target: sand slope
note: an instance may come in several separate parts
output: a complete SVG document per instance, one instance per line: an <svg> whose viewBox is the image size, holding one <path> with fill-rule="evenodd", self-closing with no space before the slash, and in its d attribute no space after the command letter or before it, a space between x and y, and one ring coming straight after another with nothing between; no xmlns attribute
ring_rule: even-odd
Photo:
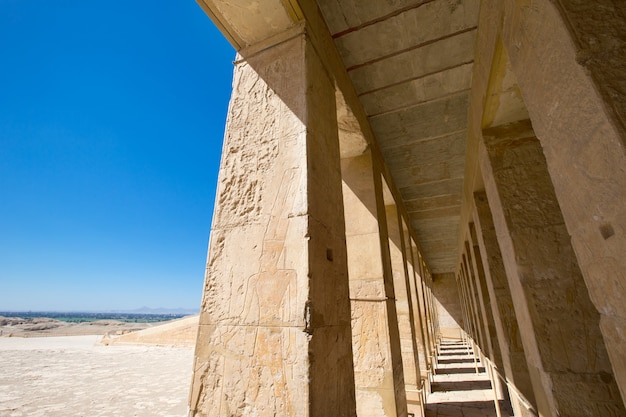
<svg viewBox="0 0 626 417"><path fill-rule="evenodd" d="M142 330L123 334L118 336L110 333L106 333L101 343L107 345L155 345L189 347L195 346L199 320L199 315L195 315L175 320L169 321L159 325Z"/></svg>
<svg viewBox="0 0 626 417"><path fill-rule="evenodd" d="M25 338L0 337L0 417L81 417L96 416L145 417L184 417L187 412L187 400L192 371L193 348L146 346L108 346L96 345L101 336L71 336L67 337Z"/></svg>

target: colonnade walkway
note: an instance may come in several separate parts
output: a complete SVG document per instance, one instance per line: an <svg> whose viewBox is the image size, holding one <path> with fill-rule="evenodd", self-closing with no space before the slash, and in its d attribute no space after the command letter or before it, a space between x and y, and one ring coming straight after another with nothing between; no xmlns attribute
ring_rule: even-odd
<svg viewBox="0 0 626 417"><path fill-rule="evenodd" d="M432 392L427 398L425 410L425 417L507 417L514 415L504 401L500 401L500 416L496 413L495 401L495 395L490 378L485 368L481 363L479 357L474 355L472 347L460 341L442 341L439 348L436 373L433 378L432 385Z"/></svg>

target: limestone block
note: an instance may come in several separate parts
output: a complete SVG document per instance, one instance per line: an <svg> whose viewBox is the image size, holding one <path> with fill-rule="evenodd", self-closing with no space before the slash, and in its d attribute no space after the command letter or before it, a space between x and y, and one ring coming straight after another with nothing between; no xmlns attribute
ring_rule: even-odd
<svg viewBox="0 0 626 417"><path fill-rule="evenodd" d="M202 342L198 344L197 358L202 358L202 363L197 359L191 401L192 409L204 410L198 415L210 417L219 417L227 415L253 415L266 416L278 414L288 416L307 416L308 390L308 348L310 336L299 329L286 327L257 327L200 325L199 338Z"/></svg>
<svg viewBox="0 0 626 417"><path fill-rule="evenodd" d="M237 62L220 173L214 220L210 243L190 404L191 416L324 416L330 413L350 417L355 415L354 384L350 330L350 308L335 101L335 89L308 38L302 33L287 32L276 44ZM316 127L307 126L308 120L316 120Z"/></svg>

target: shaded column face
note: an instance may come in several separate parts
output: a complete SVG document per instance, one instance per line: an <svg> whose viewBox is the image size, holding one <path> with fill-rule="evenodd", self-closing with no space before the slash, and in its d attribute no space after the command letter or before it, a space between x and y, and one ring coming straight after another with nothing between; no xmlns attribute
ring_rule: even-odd
<svg viewBox="0 0 626 417"><path fill-rule="evenodd" d="M485 281L490 296L491 308L493 313L495 330L502 357L503 371L506 377L535 409L537 407L533 392L516 316L515 315L511 293L507 279L486 194L484 192L474 193L474 199L476 210L476 238L484 265ZM514 394L511 401L515 401Z"/></svg>
<svg viewBox="0 0 626 417"><path fill-rule="evenodd" d="M394 290L402 355L403 371L405 384L407 389L416 389L420 380L415 342L416 335L413 318L413 313L412 295L409 291L408 271L407 262L403 240L404 231L400 229L399 214L395 205L387 205L385 209L388 229L390 254L394 286Z"/></svg>
<svg viewBox="0 0 626 417"><path fill-rule="evenodd" d="M626 288L624 284L626 267L626 212L624 203L626 196L626 73L624 41L626 2L611 0L584 2L565 0L556 2L533 0L529 3L518 1L507 7L503 21L507 28L503 36L524 100L532 119L534 129L542 145L558 199L576 255L592 300L602 316L601 327L616 377L621 387L622 397L626 402L626 356L623 351L626 340Z"/></svg>
<svg viewBox="0 0 626 417"><path fill-rule="evenodd" d="M229 109L208 258L190 401L190 415L195 416L300 416L355 415L350 324L350 312L334 85L306 37L300 34L235 64L233 91ZM308 125L314 119L315 127Z"/></svg>
<svg viewBox="0 0 626 417"><path fill-rule="evenodd" d="M443 340L456 339L460 339L461 335L460 330L462 321L462 308L459 295L459 290L454 273L446 273L444 274L433 274L433 293L438 320L439 328L439 335Z"/></svg>
<svg viewBox="0 0 626 417"><path fill-rule="evenodd" d="M430 317L427 305L426 294L425 289L426 287L424 279L425 273L425 269L422 257L417 249L415 242L412 242L412 248L414 259L417 265L416 271L416 281L418 301L420 309L420 313L422 329L422 333L425 350L426 362L428 366L428 371L431 372L433 367L432 360L432 355L430 339Z"/></svg>
<svg viewBox="0 0 626 417"><path fill-rule="evenodd" d="M502 357L497 338L496 333L493 313L491 307L491 301L489 292L487 288L485 273L482 258L478 247L475 226L472 222L469 225L471 240L468 245L470 256L477 281L478 291L480 306L484 320L485 328L485 335L490 349L489 357L501 371L503 368Z"/></svg>
<svg viewBox="0 0 626 417"><path fill-rule="evenodd" d="M466 299L468 310L468 319L471 324L471 329L470 334L476 343L482 345L482 324L481 319L477 305L477 300L474 288L473 278L470 273L466 254L463 254L461 261L461 281L464 286Z"/></svg>
<svg viewBox="0 0 626 417"><path fill-rule="evenodd" d="M342 159L343 191L346 220L346 242L348 250L348 264L352 313L352 336L357 413L358 417L407 415L405 398L399 331L394 298L394 284L391 272L384 211L381 191L380 182L376 185L375 178L381 176L375 170L371 156L366 154L356 157Z"/></svg>
<svg viewBox="0 0 626 417"><path fill-rule="evenodd" d="M411 290L415 324L416 334L416 343L418 351L418 359L422 380L429 380L430 366L430 358L427 345L426 333L426 316L420 296L422 289L421 277L419 274L420 269L419 258L416 245L409 235L406 243L412 256L412 263L411 267L412 273L410 277L410 286Z"/></svg>
<svg viewBox="0 0 626 417"><path fill-rule="evenodd" d="M514 304L535 395L540 414L546 416L568 415L613 416L626 414L615 382L599 328L600 316L592 304L576 260L547 169L542 149L527 121L484 131L484 145L481 149L480 161L487 194Z"/></svg>

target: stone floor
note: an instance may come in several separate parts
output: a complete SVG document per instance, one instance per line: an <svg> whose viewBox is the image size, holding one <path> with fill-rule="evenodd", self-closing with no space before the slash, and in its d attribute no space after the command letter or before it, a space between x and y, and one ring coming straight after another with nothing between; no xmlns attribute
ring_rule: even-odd
<svg viewBox="0 0 626 417"><path fill-rule="evenodd" d="M459 342L451 341L447 342L443 341L441 345L436 372L432 385L432 392L428 397L426 403L426 417L497 417L494 400L494 395L489 377L481 363L475 363L472 351ZM511 415L503 410L502 417L507 417ZM478 367L479 374L475 373Z"/></svg>

